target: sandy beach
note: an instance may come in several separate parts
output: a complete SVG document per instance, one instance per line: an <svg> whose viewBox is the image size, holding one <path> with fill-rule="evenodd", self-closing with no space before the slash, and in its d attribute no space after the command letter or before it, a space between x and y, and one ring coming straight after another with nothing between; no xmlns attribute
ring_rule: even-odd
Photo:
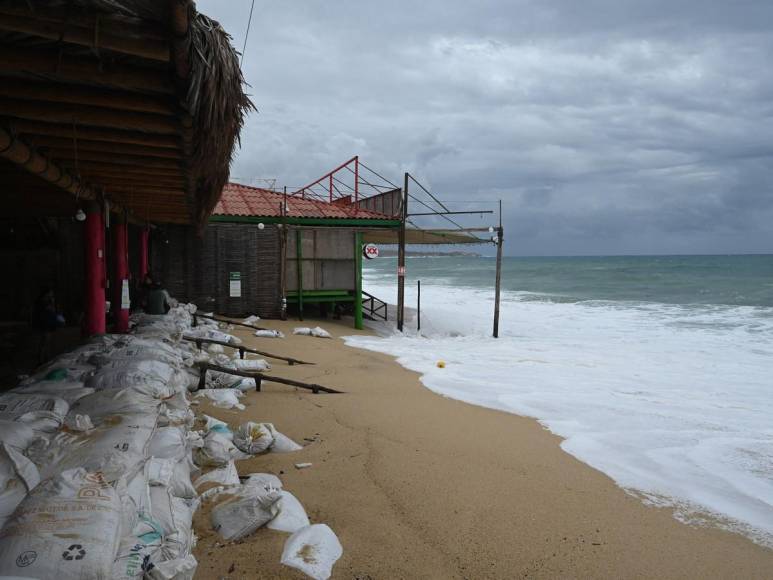
<svg viewBox="0 0 773 580"><path fill-rule="evenodd" d="M415 578L773 578L773 551L721 529L689 526L676 521L668 509L650 507L615 485L613 481L559 449L560 440L532 419L469 405L436 395L421 385L418 375L401 367L392 357L345 346L339 337L358 333L346 323L319 321L335 337L331 340L291 335L294 327L318 322L268 321L265 325L285 331L285 340L257 339L246 329L232 331L249 346L318 363L313 366L289 366L274 360L272 374L321 384L345 391L342 395L317 394L268 382L260 393L247 393L245 411L221 410L203 402L198 409L235 426L246 420L273 422L279 430L307 447L295 454L266 454L236 463L241 475L257 472L275 473L302 503L313 523L327 523L340 538L345 553L334 568L333 578L367 579ZM239 543L225 543L210 529L206 505L196 515L198 578L305 578L301 574L278 563L287 534L262 528ZM296 470L294 463L312 462L312 468Z"/></svg>

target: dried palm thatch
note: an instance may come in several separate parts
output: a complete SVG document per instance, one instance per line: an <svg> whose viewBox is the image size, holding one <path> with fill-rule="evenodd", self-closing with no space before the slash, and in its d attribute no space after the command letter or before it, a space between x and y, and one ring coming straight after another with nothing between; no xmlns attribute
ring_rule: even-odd
<svg viewBox="0 0 773 580"><path fill-rule="evenodd" d="M136 107L139 99L148 98L154 103L169 98L179 125L179 171L171 170L169 161L159 161L155 167L168 167L147 172L157 181L172 182L170 196L175 196L174 183L185 184L176 190L180 201L171 202L170 198L155 200L148 193L142 206L119 193L123 184L113 181L88 176L82 154L78 172L108 194L115 190L115 197L128 209L146 209L156 201L162 209L154 215L175 218L181 211L170 206L188 208L186 220L203 228L228 179L231 160L246 114L254 107L244 91L244 82L237 54L226 31L215 21L197 12L193 0L41 0L31 3L21 0L0 0L0 12L20 17L25 22L38 18L50 28L55 20L62 32L58 38L37 34L37 26L26 24L16 29L7 24L3 30L26 33L2 36L3 42L34 51L46 50L61 62L63 52L69 58L97 58L100 64L117 71L123 67L137 75L146 74L155 81L152 86L118 86ZM21 70L26 79L49 82L58 88L76 87L72 78L60 78L58 65L53 71ZM102 30L119 37L115 46L137 46L145 41L161 48L151 54L147 51L117 50L99 41ZM81 96L86 91L111 88L108 81L97 73L93 78L83 77L76 80ZM86 42L64 34L74 28L88 31ZM99 103L112 110L110 121L114 128L116 111L121 109L117 102ZM34 146L40 126L29 128L28 140ZM120 128L134 131L133 139L146 128L126 124ZM155 220L152 211L141 211L145 219ZM39 119L42 113L37 109L30 118ZM143 169L138 156L135 173ZM127 44L120 38L131 38L134 42ZM6 114L9 121L14 122L13 114ZM89 130L79 126L82 135ZM23 110L21 118L31 113ZM130 108L125 117L131 119ZM92 161L100 162L92 153ZM68 160L60 157L66 167Z"/></svg>

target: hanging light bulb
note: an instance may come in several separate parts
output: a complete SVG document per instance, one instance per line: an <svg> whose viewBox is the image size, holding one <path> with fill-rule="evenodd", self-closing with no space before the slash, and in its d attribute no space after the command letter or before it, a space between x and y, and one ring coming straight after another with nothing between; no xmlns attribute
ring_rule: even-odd
<svg viewBox="0 0 773 580"><path fill-rule="evenodd" d="M259 230L263 230L265 227L264 223L260 222L259 224L258 222L258 228Z"/></svg>
<svg viewBox="0 0 773 580"><path fill-rule="evenodd" d="M493 234L494 233L494 229L493 226L490 226L488 229L489 233Z"/></svg>
<svg viewBox="0 0 773 580"><path fill-rule="evenodd" d="M81 222L85 221L86 217L86 215L84 211L80 208L79 207L75 214L75 220Z"/></svg>

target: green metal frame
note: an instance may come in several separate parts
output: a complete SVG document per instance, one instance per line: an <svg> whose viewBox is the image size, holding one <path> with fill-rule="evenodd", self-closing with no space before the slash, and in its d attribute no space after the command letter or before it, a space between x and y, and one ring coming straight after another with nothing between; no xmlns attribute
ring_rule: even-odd
<svg viewBox="0 0 773 580"><path fill-rule="evenodd" d="M303 320L304 302L353 302L354 309L355 329L364 329L363 318L362 279L362 255L363 239L362 232L355 232L355 289L354 294L347 290L325 290L303 291L303 269L302 234L301 230L296 230L297 291L288 291L286 297L288 303L298 303L299 319ZM222 223L275 224L332 227L371 227L392 229L401 227L401 219L356 219L334 218L301 218L213 215L209 217L210 222Z"/></svg>

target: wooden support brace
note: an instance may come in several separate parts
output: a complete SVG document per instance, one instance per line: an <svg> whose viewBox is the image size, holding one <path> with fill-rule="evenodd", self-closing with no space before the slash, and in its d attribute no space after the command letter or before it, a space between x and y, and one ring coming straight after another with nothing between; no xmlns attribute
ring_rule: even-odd
<svg viewBox="0 0 773 580"><path fill-rule="evenodd" d="M202 343L211 344L218 344L223 346L241 350L254 354L287 362L291 366L297 364L314 365L315 363L300 360L273 354L267 352L232 344L228 342L210 339L196 337L184 336L183 339L196 343L200 351L202 349L201 345Z"/></svg>
<svg viewBox="0 0 773 580"><path fill-rule="evenodd" d="M344 392L339 390L313 383L308 383L291 379L264 374L258 371L248 371L232 369L209 363L199 363L200 374L198 389L205 388L206 382L206 372L210 370L242 377L255 379L256 383L256 390L260 391L262 381L267 381L310 390L316 395L321 392L335 394L343 394Z"/></svg>

